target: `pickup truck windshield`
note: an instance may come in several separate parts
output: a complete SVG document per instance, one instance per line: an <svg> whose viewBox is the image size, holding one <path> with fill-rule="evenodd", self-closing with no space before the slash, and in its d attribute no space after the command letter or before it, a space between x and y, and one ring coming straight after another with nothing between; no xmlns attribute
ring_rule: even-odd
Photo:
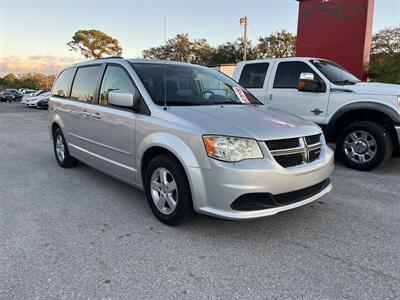
<svg viewBox="0 0 400 300"><path fill-rule="evenodd" d="M253 104L261 104L258 100L247 91L239 86L235 81L215 70L196 66L188 66L159 63L131 63L149 93L156 104L162 106L166 103L169 106L217 105L228 104L240 105Z"/></svg>
<svg viewBox="0 0 400 300"><path fill-rule="evenodd" d="M353 85L358 82L360 82L360 80L356 77L340 66L335 63L329 61L313 59L309 61L322 73L326 76L329 81L335 84L342 85Z"/></svg>

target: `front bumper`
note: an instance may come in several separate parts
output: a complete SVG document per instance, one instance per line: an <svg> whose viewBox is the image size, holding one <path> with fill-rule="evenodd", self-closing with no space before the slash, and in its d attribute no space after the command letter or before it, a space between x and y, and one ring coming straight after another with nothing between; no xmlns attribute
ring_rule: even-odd
<svg viewBox="0 0 400 300"><path fill-rule="evenodd" d="M211 169L189 168L189 180L191 185L194 208L197 212L221 218L234 220L258 218L273 215L280 212L298 207L314 201L330 191L333 187L330 183L325 186L320 191L298 201L294 201L287 204L265 209L246 211L236 210L231 207L232 203L241 196L248 194L258 194L269 193L273 195L278 195L298 191L316 185L329 178L333 168L334 157L333 152L329 147L325 146L321 154L321 158L317 161L306 165L302 165L290 168L283 168L270 157L254 160L246 160L236 163L227 163L210 159Z"/></svg>

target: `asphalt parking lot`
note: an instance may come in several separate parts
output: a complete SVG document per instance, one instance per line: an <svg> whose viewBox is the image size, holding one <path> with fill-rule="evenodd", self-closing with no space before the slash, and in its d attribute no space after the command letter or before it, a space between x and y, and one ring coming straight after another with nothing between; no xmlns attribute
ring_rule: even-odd
<svg viewBox="0 0 400 300"><path fill-rule="evenodd" d="M73 169L60 169L54 158L47 128L47 112L22 107L16 103L0 103L0 299L117 299L194 298L198 299L221 298L229 299L312 298L395 299L400 297L400 158L393 158L387 164L367 173L354 171L337 164L332 177L334 188L331 193L311 204L267 218L242 222L233 222L198 216L191 223L176 227L165 226L154 218L148 206L143 192L83 165Z"/></svg>

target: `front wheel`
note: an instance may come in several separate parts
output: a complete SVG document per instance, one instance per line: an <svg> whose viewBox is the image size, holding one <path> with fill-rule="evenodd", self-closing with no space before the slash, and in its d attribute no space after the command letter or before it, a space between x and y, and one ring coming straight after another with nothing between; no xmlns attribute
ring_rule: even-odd
<svg viewBox="0 0 400 300"><path fill-rule="evenodd" d="M149 205L154 215L163 223L173 226L188 220L192 218L194 214L191 193L189 183L183 168L177 159L171 155L164 154L154 158L149 164L145 172L144 181L144 187Z"/></svg>
<svg viewBox="0 0 400 300"><path fill-rule="evenodd" d="M390 157L393 151L392 139L386 129L378 123L367 121L355 121L347 126L341 133L337 142L337 154L339 159L349 167L358 170L367 171L373 169Z"/></svg>

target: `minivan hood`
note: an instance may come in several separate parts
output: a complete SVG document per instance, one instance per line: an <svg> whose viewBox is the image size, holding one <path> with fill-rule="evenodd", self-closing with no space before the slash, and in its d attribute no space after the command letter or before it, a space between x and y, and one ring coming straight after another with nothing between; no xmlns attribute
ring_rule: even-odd
<svg viewBox="0 0 400 300"><path fill-rule="evenodd" d="M176 116L189 121L198 126L202 126L213 130L213 132L204 132L204 134L215 134L253 138L257 140L272 140L290 138L316 134L322 132L320 128L315 124L280 110L268 107L264 105L226 105L222 106L216 105L210 106L199 106L171 107L169 112Z"/></svg>
<svg viewBox="0 0 400 300"><path fill-rule="evenodd" d="M377 95L382 95L399 96L400 94L400 85L394 84L379 83L371 82L359 82L354 85L350 86L345 86L346 90L347 89L353 90L356 94Z"/></svg>

